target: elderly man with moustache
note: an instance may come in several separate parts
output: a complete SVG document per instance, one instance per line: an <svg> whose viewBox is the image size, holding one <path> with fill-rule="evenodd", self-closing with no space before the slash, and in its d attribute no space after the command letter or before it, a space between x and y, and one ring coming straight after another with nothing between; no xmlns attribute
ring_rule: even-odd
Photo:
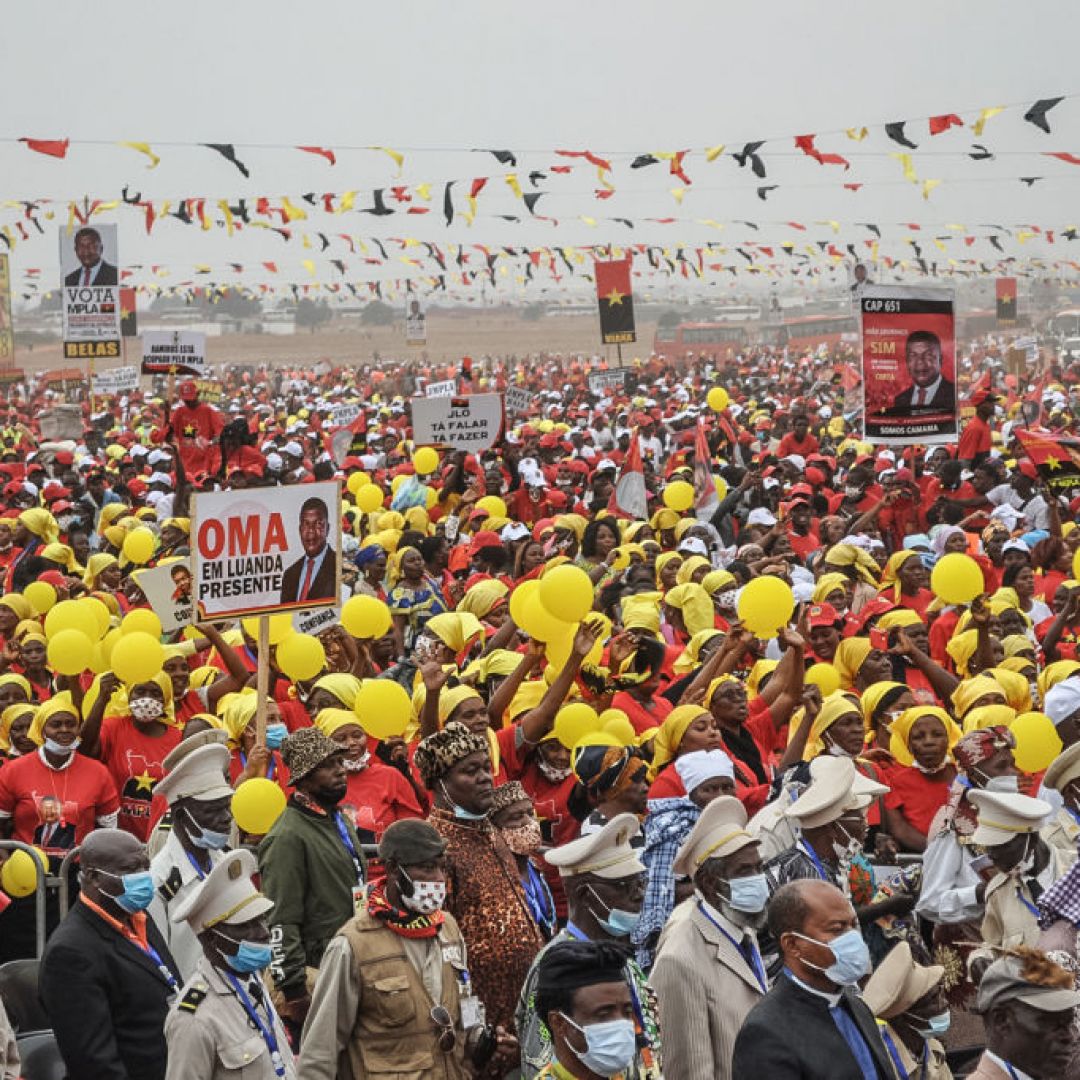
<svg viewBox="0 0 1080 1080"><path fill-rule="evenodd" d="M665 1040L664 1071L668 1080L731 1080L732 1057L736 1036L747 1014L768 992L768 981L754 930L764 924L769 888L757 841L746 831L747 813L740 799L723 795L709 804L675 857L674 872L694 879L695 896L676 909L662 935L649 981L658 996Z"/></svg>

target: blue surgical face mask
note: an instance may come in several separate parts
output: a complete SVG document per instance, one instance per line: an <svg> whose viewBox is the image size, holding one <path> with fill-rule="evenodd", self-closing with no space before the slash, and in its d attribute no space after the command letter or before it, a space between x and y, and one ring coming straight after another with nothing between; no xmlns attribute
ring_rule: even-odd
<svg viewBox="0 0 1080 1080"><path fill-rule="evenodd" d="M270 944L241 941L239 943L219 930L218 935L238 947L238 951L234 955L222 954L226 962L234 971L243 974L248 974L261 971L269 965L272 956Z"/></svg>
<svg viewBox="0 0 1080 1080"><path fill-rule="evenodd" d="M560 1013L564 1019L585 1037L587 1046L586 1051L580 1052L567 1042L570 1049L586 1068L603 1077L612 1077L627 1070L633 1062L636 1052L636 1034L633 1022L625 1019L580 1026L564 1013Z"/></svg>
<svg viewBox="0 0 1080 1080"><path fill-rule="evenodd" d="M123 910L131 914L143 911L149 906L155 895L154 883L150 870L121 875L98 869L98 873L122 881L123 889L121 895L111 897Z"/></svg>
<svg viewBox="0 0 1080 1080"><path fill-rule="evenodd" d="M444 783L440 782L444 796L451 807L454 815L458 820L475 821L487 820L488 812L480 813L476 813L458 805L449 795Z"/></svg>
<svg viewBox="0 0 1080 1080"><path fill-rule="evenodd" d="M191 841L195 846L205 850L222 850L228 847L230 836L229 832L220 832L199 825L189 809L185 808L190 823L189 834Z"/></svg>
<svg viewBox="0 0 1080 1080"><path fill-rule="evenodd" d="M282 723L275 723L267 725L265 736L265 744L268 749L275 750L280 748L289 733L286 725Z"/></svg>
<svg viewBox="0 0 1080 1080"><path fill-rule="evenodd" d="M851 986L857 984L858 980L870 972L871 966L869 951L860 931L856 929L852 929L827 942L821 942L797 932L793 932L796 936L829 949L833 954L835 962L827 967L822 967L804 958L803 962L808 966L822 972L833 982L841 986Z"/></svg>
<svg viewBox="0 0 1080 1080"><path fill-rule="evenodd" d="M942 1013L925 1019L910 1013L911 1020L918 1022L914 1025L914 1029L923 1039L939 1038L949 1031L951 1024L951 1011L947 1010Z"/></svg>
<svg viewBox="0 0 1080 1080"><path fill-rule="evenodd" d="M607 917L603 918L593 913L599 925L611 936L621 938L630 936L637 927L641 914L610 907L602 901L590 885L589 890L598 903L607 911Z"/></svg>
<svg viewBox="0 0 1080 1080"><path fill-rule="evenodd" d="M764 910L770 894L768 879L764 873L727 880L730 896L728 903L736 911L752 914L757 914Z"/></svg>
<svg viewBox="0 0 1080 1080"><path fill-rule="evenodd" d="M991 777L986 780L983 790L991 792L1017 794L1019 791L1019 778L1014 774L1003 775Z"/></svg>

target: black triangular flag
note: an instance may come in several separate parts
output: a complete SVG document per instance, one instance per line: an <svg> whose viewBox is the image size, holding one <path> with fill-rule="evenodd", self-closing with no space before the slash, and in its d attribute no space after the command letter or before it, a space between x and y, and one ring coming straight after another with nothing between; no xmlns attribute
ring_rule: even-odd
<svg viewBox="0 0 1080 1080"><path fill-rule="evenodd" d="M737 152L732 155L741 167L745 167L748 160L751 164L752 170L757 177L764 178L767 174L762 160L756 152L764 145L763 141L746 143L741 152Z"/></svg>
<svg viewBox="0 0 1080 1080"><path fill-rule="evenodd" d="M653 165L658 163L658 159L650 154L643 154L637 156L630 164L630 169L637 169Z"/></svg>
<svg viewBox="0 0 1080 1080"><path fill-rule="evenodd" d="M543 192L524 192L522 198L530 214L535 214L535 207L540 198L547 193Z"/></svg>
<svg viewBox="0 0 1080 1080"><path fill-rule="evenodd" d="M769 185L767 186L761 186L757 188L757 196L763 201L767 200L768 193L777 189L779 185Z"/></svg>
<svg viewBox="0 0 1080 1080"><path fill-rule="evenodd" d="M990 160L994 159L994 154L981 144L973 144L973 150L978 151L967 155L974 160Z"/></svg>
<svg viewBox="0 0 1080 1080"><path fill-rule="evenodd" d="M1037 101L1028 109L1023 118L1048 134L1052 133L1045 115L1065 98L1057 96L1057 98L1043 99Z"/></svg>
<svg viewBox="0 0 1080 1080"><path fill-rule="evenodd" d="M452 188L455 181L450 181L445 184L443 202L443 210L447 226L451 224L454 218L454 208L452 200Z"/></svg>
<svg viewBox="0 0 1080 1080"><path fill-rule="evenodd" d="M231 144L202 144L205 146L216 151L237 168L245 178L250 178L250 173L245 164L236 157L235 147Z"/></svg>
<svg viewBox="0 0 1080 1080"><path fill-rule="evenodd" d="M908 139L904 132L905 121L886 124L884 129L888 137L900 145L912 149L916 149L917 145Z"/></svg>

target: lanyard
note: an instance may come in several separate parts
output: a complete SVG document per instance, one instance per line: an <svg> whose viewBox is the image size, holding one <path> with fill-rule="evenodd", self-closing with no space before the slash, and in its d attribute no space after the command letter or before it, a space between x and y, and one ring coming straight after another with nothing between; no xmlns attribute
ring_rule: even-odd
<svg viewBox="0 0 1080 1080"><path fill-rule="evenodd" d="M128 940L153 961L169 986L172 993L176 993L179 988L176 980L155 949L148 942L145 947L132 935Z"/></svg>
<svg viewBox="0 0 1080 1080"><path fill-rule="evenodd" d="M748 942L748 949L744 951L742 944L738 941L705 910L703 904L699 901L697 905L699 911L736 949L749 963L760 986L763 994L768 993L768 985L762 961L759 953L752 942Z"/></svg>
<svg viewBox="0 0 1080 1080"><path fill-rule="evenodd" d="M879 1031L899 1076L903 1080L909 1075L903 1064L898 1050L888 1031L887 1026L883 1021L878 1020Z"/></svg>
<svg viewBox="0 0 1080 1080"><path fill-rule="evenodd" d="M554 917L543 880L530 861L527 865L527 874L524 882L526 898L531 912L537 924L549 932L554 928Z"/></svg>
<svg viewBox="0 0 1080 1080"><path fill-rule="evenodd" d="M266 1004L267 1024L263 1023L256 1007L235 977L231 973L222 972L251 1022L255 1025L268 1049L275 1074L279 1077L285 1077L285 1068L284 1061L278 1047L278 1042L273 1030L273 1016L270 1005Z"/></svg>
<svg viewBox="0 0 1080 1080"><path fill-rule="evenodd" d="M800 840L800 844L805 854L809 857L815 868L821 880L828 882L833 883L833 878L826 871L822 863L813 848L804 840Z"/></svg>
<svg viewBox="0 0 1080 1080"><path fill-rule="evenodd" d="M364 883L363 865L359 857L340 812L334 812L333 818L340 837L353 862L357 877L357 884L362 887Z"/></svg>
<svg viewBox="0 0 1080 1080"><path fill-rule="evenodd" d="M582 941L589 941L588 937L571 921L568 921L565 927L566 932L570 934L575 940Z"/></svg>
<svg viewBox="0 0 1080 1080"><path fill-rule="evenodd" d="M1024 895L1022 885L1018 883L1016 887L1017 894L1017 898L1020 902L1037 920L1041 918L1041 913L1038 907L1027 900Z"/></svg>
<svg viewBox="0 0 1080 1080"><path fill-rule="evenodd" d="M273 780L276 772L276 759L272 751L270 757L270 762L267 770L266 779ZM241 750L239 754L243 769L247 767L247 755Z"/></svg>
<svg viewBox="0 0 1080 1080"><path fill-rule="evenodd" d="M205 879L206 875L201 868L193 855L190 851L186 851L185 853L197 876L200 881Z"/></svg>

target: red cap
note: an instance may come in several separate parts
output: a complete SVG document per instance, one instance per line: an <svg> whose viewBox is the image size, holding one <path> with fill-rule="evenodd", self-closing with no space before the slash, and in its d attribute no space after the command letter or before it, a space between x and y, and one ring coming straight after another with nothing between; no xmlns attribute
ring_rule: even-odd
<svg viewBox="0 0 1080 1080"><path fill-rule="evenodd" d="M468 550L470 557L474 556L484 549L501 548L503 544L499 534L491 530L481 530L475 534L469 546Z"/></svg>
<svg viewBox="0 0 1080 1080"><path fill-rule="evenodd" d="M1017 462L1017 467L1019 472L1026 477L1034 481L1038 479L1038 472L1034 463L1029 459L1024 458Z"/></svg>
<svg viewBox="0 0 1080 1080"><path fill-rule="evenodd" d="M37 575L37 580L51 585L55 588L65 588L67 584L61 571L51 570Z"/></svg>
<svg viewBox="0 0 1080 1080"><path fill-rule="evenodd" d="M180 384L179 392L181 400L186 401L195 400L198 396L198 389L196 383L191 380L186 380Z"/></svg>
<svg viewBox="0 0 1080 1080"><path fill-rule="evenodd" d="M127 487L130 494L136 497L141 497L145 495L148 489L147 484L138 477L134 477L128 482Z"/></svg>
<svg viewBox="0 0 1080 1080"><path fill-rule="evenodd" d="M826 626L834 626L842 622L842 618L833 606L828 603L812 604L808 610L809 624L811 628Z"/></svg>
<svg viewBox="0 0 1080 1080"><path fill-rule="evenodd" d="M63 466L68 467L74 464L74 456L72 452L66 451L60 451L55 454L55 462Z"/></svg>

